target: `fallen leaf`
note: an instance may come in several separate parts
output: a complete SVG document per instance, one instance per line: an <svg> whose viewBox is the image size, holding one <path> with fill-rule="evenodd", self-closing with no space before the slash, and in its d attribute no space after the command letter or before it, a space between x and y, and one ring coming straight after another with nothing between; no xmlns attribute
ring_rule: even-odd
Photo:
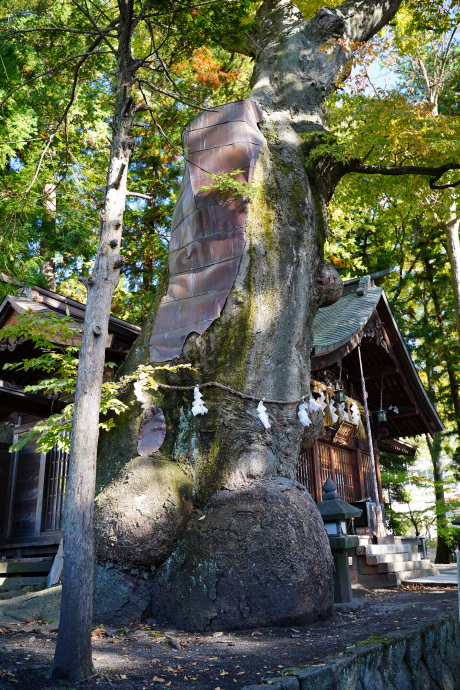
<svg viewBox="0 0 460 690"><path fill-rule="evenodd" d="M165 681L165 679L163 678L159 678L161 677L154 676L153 678L153 682L157 682L164 683Z"/></svg>
<svg viewBox="0 0 460 690"><path fill-rule="evenodd" d="M127 679L127 676L122 674L120 674L120 678L123 679Z"/></svg>
<svg viewBox="0 0 460 690"><path fill-rule="evenodd" d="M172 683L172 681L168 681L170 682L166 683L165 687L170 687Z"/></svg>
<svg viewBox="0 0 460 690"><path fill-rule="evenodd" d="M219 677L220 675L221 677L230 674L224 670L223 670L219 673Z"/></svg>

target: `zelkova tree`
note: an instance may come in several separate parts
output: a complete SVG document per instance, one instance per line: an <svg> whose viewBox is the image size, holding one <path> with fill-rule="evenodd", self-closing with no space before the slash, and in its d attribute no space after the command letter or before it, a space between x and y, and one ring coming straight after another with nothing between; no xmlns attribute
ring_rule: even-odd
<svg viewBox="0 0 460 690"><path fill-rule="evenodd" d="M164 460L135 458L141 413L140 404L101 444L101 482L107 484L97 499L97 540L99 557L135 565L161 565L155 580L154 611L192 629L228 628L291 621L329 615L332 604L332 567L317 508L294 482L299 447L313 444L314 432L306 439L297 418L297 406L302 395L308 395L312 320L321 297L323 276L322 247L326 231L326 208L340 179L347 173L400 175L414 173L439 178L442 173L458 167L456 163L430 168L419 166L390 167L353 160L346 162L325 154L312 161L311 152L328 136L325 101L347 74L354 44L368 40L395 15L400 2L347 2L334 9L322 8L309 22L289 0L264 1L251 28L234 42L227 36L225 47L254 57L251 99L262 111L260 126L263 141L253 175L254 191L246 227L247 237L237 277L219 317L202 335L190 334L177 362L192 365L194 372L169 375L153 397L164 413L168 432L160 452ZM193 500L197 510L188 516L190 504L182 494L173 520L164 507L172 495L161 491L166 467L184 468L193 478ZM166 275L162 291L124 368L128 373L149 362L149 342L168 279ZM192 392L183 388L214 381L242 395L214 386L202 388L209 414L195 418L191 414ZM257 415L257 401L265 397L271 426L265 430ZM141 499L154 486L158 489L160 507ZM185 476L175 478L178 495Z"/></svg>

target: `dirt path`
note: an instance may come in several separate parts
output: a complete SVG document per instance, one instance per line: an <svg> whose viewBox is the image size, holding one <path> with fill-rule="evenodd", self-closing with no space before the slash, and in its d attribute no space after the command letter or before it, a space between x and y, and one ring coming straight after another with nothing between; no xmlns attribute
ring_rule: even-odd
<svg viewBox="0 0 460 690"><path fill-rule="evenodd" d="M261 682L263 678L275 677L290 667L315 663L329 654L340 654L350 645L373 636L380 637L393 630L411 626L418 621L433 617L458 605L457 588L431 589L409 587L399 590L376 590L361 595L364 606L350 613L336 613L332 618L309 625L211 634L191 634L154 624L137 624L124 631L95 632L93 643L95 665L99 676L77 686L62 682L53 684L45 679L46 670L53 656L56 634L30 625L17 632L0 627L0 689L5 690L17 687L21 690L74 689L99 687L140 690L154 688L168 688L172 690L237 690L245 685Z"/></svg>

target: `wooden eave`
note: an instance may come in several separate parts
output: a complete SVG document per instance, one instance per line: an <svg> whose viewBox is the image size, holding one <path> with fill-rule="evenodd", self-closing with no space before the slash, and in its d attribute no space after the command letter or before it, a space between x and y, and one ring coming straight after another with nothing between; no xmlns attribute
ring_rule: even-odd
<svg viewBox="0 0 460 690"><path fill-rule="evenodd" d="M45 289L38 286L34 286L31 291L32 299L24 298L18 298L15 296L6 296L0 305L0 329L4 326L7 319L8 305L12 305L14 302L22 299L24 304L24 314L26 304L35 311L50 311L65 316L69 313L70 317L77 322L83 322L86 308L84 304ZM130 323L111 315L109 318L109 332L118 336L118 340L124 341L131 346L141 331L140 327ZM20 313L22 312L15 305L13 308Z"/></svg>
<svg viewBox="0 0 460 690"><path fill-rule="evenodd" d="M4 382L0 380L0 420L7 418L13 411L22 414L29 414L44 418L49 416L54 413L62 411L66 404L58 400L54 400L36 395L27 394L18 389L13 388L6 386Z"/></svg>
<svg viewBox="0 0 460 690"><path fill-rule="evenodd" d="M34 414L40 417L46 417L62 408L66 404L51 401L44 397L23 393L22 388L50 375L36 369L25 371L5 369L5 365L40 356L41 350L35 347L30 340L20 338L13 342L2 338L0 330L0 419L5 419L13 411L26 414ZM79 344L81 340L80 330L85 314L85 305L39 287L34 287L31 291L31 298L8 295L0 303L0 329L11 323L15 316L25 314L29 310L45 316L49 312L64 318L68 313L75 325L75 333L71 343L63 342L58 344ZM109 322L109 334L106 346L106 361L111 361L118 365L126 356L141 330L141 328L110 315ZM1 381L5 382L2 389Z"/></svg>

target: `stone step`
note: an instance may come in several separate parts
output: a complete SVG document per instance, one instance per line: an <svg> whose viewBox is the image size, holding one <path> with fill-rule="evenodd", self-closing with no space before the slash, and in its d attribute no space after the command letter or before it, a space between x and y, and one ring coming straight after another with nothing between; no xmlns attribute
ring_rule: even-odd
<svg viewBox="0 0 460 690"><path fill-rule="evenodd" d="M412 552L412 547L408 544L372 544L368 545L360 545L356 547L356 551L357 555L368 555L387 554L404 553L408 553Z"/></svg>
<svg viewBox="0 0 460 690"><path fill-rule="evenodd" d="M431 568L431 562L427 559L421 559L423 560L405 561L390 562L380 563L377 567L377 572L380 573L402 572L405 571L416 571L422 569Z"/></svg>
<svg viewBox="0 0 460 690"><path fill-rule="evenodd" d="M384 554L366 555L366 563L369 565L378 565L383 563L404 562L420 562L421 558L421 553L404 552L406 553L396 553Z"/></svg>
<svg viewBox="0 0 460 690"><path fill-rule="evenodd" d="M0 575L19 574L23 574L48 573L51 567L53 561L53 557L44 557L42 558L32 558L16 559L0 560Z"/></svg>
<svg viewBox="0 0 460 690"><path fill-rule="evenodd" d="M430 568L426 568L418 570L396 572L388 573L387 576L387 580L389 585L397 585L401 584L404 580L426 577L432 576L438 574L438 569L434 567Z"/></svg>
<svg viewBox="0 0 460 690"><path fill-rule="evenodd" d="M9 592L19 590L24 587L31 586L35 586L40 584L46 579L46 575L44 572L42 575L34 576L27 576L23 577L13 576L0 576L0 596L2 592Z"/></svg>

